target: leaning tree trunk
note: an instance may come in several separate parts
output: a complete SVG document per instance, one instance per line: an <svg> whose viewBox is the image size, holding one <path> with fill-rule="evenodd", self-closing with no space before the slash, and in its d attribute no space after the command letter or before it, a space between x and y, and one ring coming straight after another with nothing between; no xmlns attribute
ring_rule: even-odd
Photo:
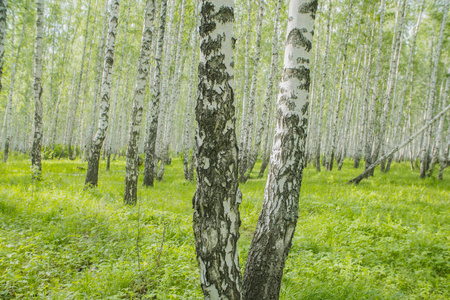
<svg viewBox="0 0 450 300"><path fill-rule="evenodd" d="M43 39L44 6L44 0L36 0L36 7L37 15L36 24L36 33L35 56L35 72L33 88L35 104L34 123L33 142L31 152L31 161L33 172L33 178L40 178L42 169L41 164L41 154L43 131L43 113L42 92L43 94L42 85L42 61Z"/></svg>
<svg viewBox="0 0 450 300"><path fill-rule="evenodd" d="M114 59L114 53L117 30L119 10L119 0L113 0L111 4L110 21L109 20L108 37L106 43L106 50L103 70L101 92L100 113L98 125L96 134L93 139L91 153L88 162L88 166L85 183L86 187L97 186L98 182L98 171L99 167L100 153L108 127L110 99L112 78L112 74Z"/></svg>
<svg viewBox="0 0 450 300"><path fill-rule="evenodd" d="M285 262L292 244L292 240L298 218L299 196L306 153L306 132L307 134L310 76L310 62L314 28L315 13L317 8L317 1L291 0L289 4L289 17L285 50L284 66L278 99L277 122L269 171L269 175L266 186L262 211L259 217L255 234L251 244L244 276L243 295L244 299L278 299L281 286L281 281Z"/></svg>
<svg viewBox="0 0 450 300"><path fill-rule="evenodd" d="M438 71L443 41L444 32L446 25L447 16L450 4L450 2L447 1L444 8L443 14L443 18L441 24L438 42L436 53L434 57L434 67L431 75L430 88L430 92L428 101L426 118L427 122L432 118L433 109L437 80ZM420 177L425 178L429 165L429 158L431 139L431 127L425 131L424 136L424 143L421 150L421 154Z"/></svg>
<svg viewBox="0 0 450 300"><path fill-rule="evenodd" d="M146 5L144 19L144 24L142 36L138 70L132 108L131 122L127 152L127 158L125 180L125 185L124 200L125 204L135 204L137 201L137 185L139 173L138 156L138 143L140 132L145 94L150 66L150 57L153 33L152 32L152 28L155 6L154 0L147 0Z"/></svg>
<svg viewBox="0 0 450 300"><path fill-rule="evenodd" d="M4 40L5 42L7 25L6 23L7 19L7 12L8 0L0 0L0 92L2 89L2 81L1 83L3 72L3 67L4 59L3 59L5 51Z"/></svg>
<svg viewBox="0 0 450 300"><path fill-rule="evenodd" d="M384 160L388 158L392 155L415 139L418 136L427 129L436 121L442 117L449 109L450 111L450 105L449 105L443 109L440 113L426 123L426 125L424 126L418 131L407 139L403 141L400 145L393 148L375 162L370 166L362 173L358 176L348 182L348 184L354 183L355 184L359 184L360 181L367 177L368 172L369 173Z"/></svg>
<svg viewBox="0 0 450 300"><path fill-rule="evenodd" d="M241 277L237 247L240 221L239 208L242 195L239 188L238 179L238 151L235 130L235 117L233 82L233 47L234 0L202 0L200 31L201 45L199 71L199 95L196 108L196 116L198 124L198 132L196 138L198 148L197 161L197 189L193 199L194 214L193 221L197 259L200 270L200 280L205 299L241 299Z"/></svg>
<svg viewBox="0 0 450 300"><path fill-rule="evenodd" d="M164 40L165 27L167 10L167 0L161 0L160 21L158 32L157 52L155 58L155 75L153 85L153 98L151 103L149 103L149 108L147 112L149 117L148 119L147 138L145 148L145 163L143 185L146 186L153 186L154 182L155 153L158 123L159 109L161 98L161 70Z"/></svg>

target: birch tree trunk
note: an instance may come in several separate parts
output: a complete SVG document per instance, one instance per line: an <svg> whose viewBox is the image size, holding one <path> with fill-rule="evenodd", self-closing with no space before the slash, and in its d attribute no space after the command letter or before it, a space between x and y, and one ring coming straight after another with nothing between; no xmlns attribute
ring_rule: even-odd
<svg viewBox="0 0 450 300"><path fill-rule="evenodd" d="M112 0L111 4L109 25L108 30L108 36L106 42L106 49L105 56L102 79L100 113L98 125L96 134L93 139L92 147L87 170L85 183L86 187L98 186L98 174L100 153L108 127L110 99L112 79L112 75L114 60L115 41L116 40L119 10L119 0Z"/></svg>
<svg viewBox="0 0 450 300"><path fill-rule="evenodd" d="M145 94L147 84L150 65L150 57L153 32L152 33L155 5L154 0L147 0L145 9L143 31L142 36L138 70L135 89L134 93L131 119L131 123L128 140L126 169L125 180L124 203L127 204L136 204L137 200L137 186L139 173L138 156L138 143L142 119Z"/></svg>
<svg viewBox="0 0 450 300"><path fill-rule="evenodd" d="M44 0L36 0L36 33L35 56L35 67L33 88L35 104L33 141L30 153L33 172L33 178L40 179L42 170L41 163L41 154L43 130L43 110L42 95L43 91L42 86L42 58L43 44Z"/></svg>
<svg viewBox="0 0 450 300"><path fill-rule="evenodd" d="M266 94L262 112L255 141L254 149L250 156L246 174L240 176L240 181L245 182L247 181L251 173L256 162L261 144L262 137L264 130L268 125L267 121L268 117L268 111L270 107L273 96L273 82L278 66L278 36L279 16L281 8L281 0L278 0L275 14L274 27L272 39L272 48L271 69L268 77ZM260 0L259 9L260 14L258 23L257 40L261 38L262 15L263 13L263 2ZM252 88L252 93L250 97L254 100L255 96ZM256 80L253 84L256 86ZM259 47L258 49L258 57L259 55ZM250 153L251 148L249 148Z"/></svg>
<svg viewBox="0 0 450 300"><path fill-rule="evenodd" d="M372 90L372 94L369 109L370 107L368 118L367 130L366 134L365 155L365 168L367 169L372 163L372 150L374 139L375 126L376 114L376 102L378 95L378 87L380 74L381 64L381 55L383 35L383 30L385 10L385 0L381 0L381 4L379 30L379 34L377 52L377 61Z"/></svg>
<svg viewBox="0 0 450 300"><path fill-rule="evenodd" d="M322 71L323 69L322 78L322 82L319 99L318 100L320 103L320 108L318 112L317 131L316 133L317 137L317 143L315 151L315 157L316 171L319 172L321 171L320 165L321 149L321 141L323 110L325 103L325 92L326 80L328 68L327 69L330 48L331 42L331 21L332 1L330 0L329 5L327 21L327 29L325 49L325 54L324 58L322 62ZM319 55L318 53L315 55Z"/></svg>
<svg viewBox="0 0 450 300"><path fill-rule="evenodd" d="M110 0L105 0L104 16L102 34L98 47L97 62L96 68L97 72L95 83L93 96L91 118L91 122L88 127L86 148L87 158L88 159L90 158L93 142L94 130L97 119L98 106L97 103L101 86L102 73L103 65L103 61L106 43L106 38L108 26L108 9Z"/></svg>
<svg viewBox="0 0 450 300"><path fill-rule="evenodd" d="M317 7L317 1L291 0L289 4L289 17L286 40L284 66L278 99L277 122L269 171L269 175L266 186L262 211L259 217L255 234L252 241L244 274L243 299L278 299L281 285L281 280L285 263L290 249L298 217L299 199L305 156L306 136L307 132L310 78L310 64L314 27L315 14Z"/></svg>
<svg viewBox="0 0 450 300"><path fill-rule="evenodd" d="M201 10L200 40L199 95L196 108L196 116L198 124L198 132L196 138L196 143L198 148L197 161L197 188L193 200L194 213L193 222L197 259L200 270L200 279L205 299L241 299L241 277L237 247L240 221L239 208L242 195L239 188L238 179L238 151L235 130L235 116L233 82L233 59L234 41L233 34L234 12L234 0L203 0Z"/></svg>
<svg viewBox="0 0 450 300"><path fill-rule="evenodd" d="M147 112L149 117L147 123L148 123L147 138L145 148L145 164L143 186L153 186L154 178L154 173L155 153L157 133L158 125L159 109L161 98L161 69L164 41L165 26L167 10L167 0L161 0L160 21L158 32L157 52L155 58L155 73L153 89L153 97L152 102L149 103L149 108Z"/></svg>
<svg viewBox="0 0 450 300"><path fill-rule="evenodd" d="M186 180L190 180L189 173L189 152L192 147L192 136L191 132L193 131L192 127L193 119L192 114L193 110L192 108L194 101L194 94L197 95L199 90L194 87L195 73L195 69L196 65L198 66L197 58L198 48L198 30L200 18L198 12L199 11L198 6L199 1L196 0L194 6L195 4L195 20L194 29L192 32L192 53L190 74L189 89L188 98L186 106L185 114L184 137L183 135L184 147L184 175ZM192 154L194 156L194 150Z"/></svg>
<svg viewBox="0 0 450 300"><path fill-rule="evenodd" d="M0 0L0 93L2 89L2 80L3 70L4 58L5 48L4 41L5 43L7 24L6 25L7 20L7 12L8 0Z"/></svg>
<svg viewBox="0 0 450 300"><path fill-rule="evenodd" d="M446 25L447 15L449 10L450 2L445 2L445 3L441 25L436 53L434 57L434 65L433 70L431 74L430 87L430 91L427 108L426 117L427 122L432 119L434 101L436 89L439 64L441 54L444 32ZM421 149L421 157L420 174L420 178L425 178L429 165L429 161L431 140L431 126L424 133L424 143Z"/></svg>

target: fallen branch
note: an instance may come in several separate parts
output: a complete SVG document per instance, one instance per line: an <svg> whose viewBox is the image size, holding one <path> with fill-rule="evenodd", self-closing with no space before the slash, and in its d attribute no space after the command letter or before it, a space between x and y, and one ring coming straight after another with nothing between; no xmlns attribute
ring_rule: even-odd
<svg viewBox="0 0 450 300"><path fill-rule="evenodd" d="M407 145L425 130L441 117L450 109L450 105L448 105L438 114L418 131L407 139L403 141L400 145L393 148L385 155L380 158L371 165L362 173L358 176L348 182L348 184L353 184L351 183L357 184L366 177L367 174L377 166L384 160L388 158L402 148Z"/></svg>

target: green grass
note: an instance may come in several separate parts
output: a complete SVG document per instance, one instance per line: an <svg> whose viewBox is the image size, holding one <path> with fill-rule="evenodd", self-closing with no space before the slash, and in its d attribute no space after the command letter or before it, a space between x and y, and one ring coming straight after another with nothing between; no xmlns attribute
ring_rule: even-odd
<svg viewBox="0 0 450 300"><path fill-rule="evenodd" d="M196 262L192 226L192 198L196 185L183 180L181 159L174 159L172 165L166 167L165 177L152 188L139 190L139 206L127 207L122 204L125 162L121 160L112 163L111 172L106 172L102 162L98 189L83 191L85 171L76 167L86 167L86 163L79 161L43 161L43 181L33 183L28 159L14 155L7 164L0 164L0 299L202 299ZM446 171L443 182L431 177L423 180L405 164L394 164L389 174L376 173L373 179L365 180L358 186L346 185L347 181L362 172L352 168L351 162L346 162L342 171L316 173L312 167L305 171L300 201L299 220L291 251L286 265L282 288L282 299L450 299L450 171ZM266 178L256 179L256 170L252 178L242 187L240 260L243 268L263 197ZM139 243L139 263L137 248Z"/></svg>

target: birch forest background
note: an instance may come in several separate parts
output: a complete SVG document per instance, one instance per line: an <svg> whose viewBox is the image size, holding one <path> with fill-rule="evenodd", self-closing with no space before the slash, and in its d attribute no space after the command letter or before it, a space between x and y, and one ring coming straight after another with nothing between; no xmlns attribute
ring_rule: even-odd
<svg viewBox="0 0 450 300"><path fill-rule="evenodd" d="M336 299L449 299L450 273L450 25L448 0L257 0L69 0L0 0L0 127L0 299ZM283 94L292 75L300 81L296 90ZM222 39L209 34L223 29ZM298 127L289 117L299 115ZM289 38L296 29L302 38ZM219 56L228 66L220 70ZM290 59L303 67L289 67ZM302 27L291 29L297 18Z"/></svg>

